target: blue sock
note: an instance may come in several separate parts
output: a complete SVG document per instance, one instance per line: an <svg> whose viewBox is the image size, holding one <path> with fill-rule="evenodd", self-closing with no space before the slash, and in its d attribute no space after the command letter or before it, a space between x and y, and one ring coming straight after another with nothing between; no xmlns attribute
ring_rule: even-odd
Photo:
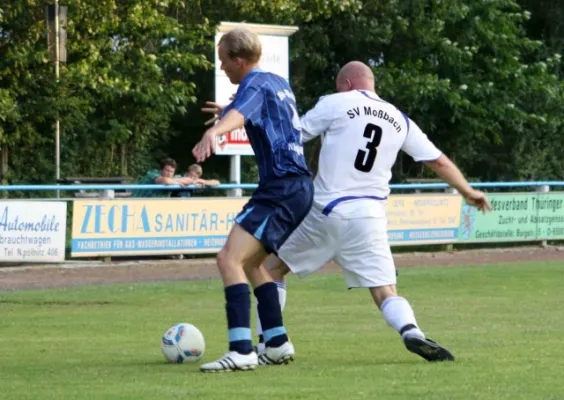
<svg viewBox="0 0 564 400"><path fill-rule="evenodd" d="M258 302L257 308L262 326L265 345L269 347L277 347L288 341L286 330L283 325L282 314L278 294L277 283L271 282L261 285L253 290Z"/></svg>
<svg viewBox="0 0 564 400"><path fill-rule="evenodd" d="M250 308L251 306L250 291L248 284L244 283L225 287L226 309L228 326L229 346L229 350L238 352L242 354L248 354L252 352L252 339L250 325Z"/></svg>

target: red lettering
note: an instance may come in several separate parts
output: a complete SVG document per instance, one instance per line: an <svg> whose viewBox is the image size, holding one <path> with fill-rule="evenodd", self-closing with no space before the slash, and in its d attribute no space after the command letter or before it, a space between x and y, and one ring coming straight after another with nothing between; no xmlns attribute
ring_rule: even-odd
<svg viewBox="0 0 564 400"><path fill-rule="evenodd" d="M249 144L248 135L247 137L246 131L242 128L231 131L229 135L228 142L231 144Z"/></svg>

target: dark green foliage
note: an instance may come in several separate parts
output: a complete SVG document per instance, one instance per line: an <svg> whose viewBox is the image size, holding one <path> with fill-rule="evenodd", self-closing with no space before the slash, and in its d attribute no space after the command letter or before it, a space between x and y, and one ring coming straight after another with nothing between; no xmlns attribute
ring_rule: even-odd
<svg viewBox="0 0 564 400"><path fill-rule="evenodd" d="M53 63L48 61L44 0L3 0L0 4L0 145L9 149L9 170L5 178L11 183L52 183L54 179L54 121L61 119L61 176L105 176L126 174L137 178L165 154L176 158L182 170L192 162L191 149L205 129L200 108L205 100L213 99L213 27L223 20L296 25L301 29L291 39L291 81L302 112L313 106L318 97L333 91L336 72L347 61L360 60L373 65L379 94L407 113L474 181L564 179L564 93L560 52L563 46L562 1L463 0L303 0L299 1L203 0L99 0L68 0L67 63L61 65L60 81L56 83ZM397 162L394 181L410 177L431 177L422 167L403 155ZM204 164L205 175L227 181L228 157L216 157ZM244 182L257 179L251 158L244 162ZM315 168L318 142L307 145L309 163Z"/></svg>

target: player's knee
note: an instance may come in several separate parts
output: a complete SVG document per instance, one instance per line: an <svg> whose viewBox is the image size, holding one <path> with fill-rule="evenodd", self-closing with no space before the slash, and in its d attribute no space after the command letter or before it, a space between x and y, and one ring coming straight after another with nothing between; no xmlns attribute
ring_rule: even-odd
<svg viewBox="0 0 564 400"><path fill-rule="evenodd" d="M273 270L270 270L268 271L270 275L274 281L284 281L285 276L287 273L285 270L281 269L277 269Z"/></svg>
<svg viewBox="0 0 564 400"><path fill-rule="evenodd" d="M388 298L397 296L397 291L395 285L387 285L389 286L373 287L369 289L375 302L378 307L380 308L383 302Z"/></svg>
<svg viewBox="0 0 564 400"><path fill-rule="evenodd" d="M283 261L273 254L271 254L265 261L264 266L274 280L279 281L283 281L286 274L290 272L289 268L287 266Z"/></svg>
<svg viewBox="0 0 564 400"><path fill-rule="evenodd" d="M224 247L218 254L216 258L218 268L219 268L220 272L226 271L230 269L233 262L232 258L229 255L229 251Z"/></svg>

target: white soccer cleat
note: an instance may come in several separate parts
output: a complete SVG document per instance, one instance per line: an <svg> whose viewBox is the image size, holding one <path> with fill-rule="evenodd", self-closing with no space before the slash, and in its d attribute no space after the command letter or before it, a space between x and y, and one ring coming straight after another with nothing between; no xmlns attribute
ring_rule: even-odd
<svg viewBox="0 0 564 400"><path fill-rule="evenodd" d="M203 372L213 373L218 372L244 371L255 370L258 364L258 358L256 353L252 352L246 355L233 351L229 351L216 361L204 364L200 366L200 370Z"/></svg>
<svg viewBox="0 0 564 400"><path fill-rule="evenodd" d="M258 359L259 365L274 365L287 364L294 359L295 353L294 346L290 342L286 342L278 347L269 347L267 346L265 350L259 354Z"/></svg>

